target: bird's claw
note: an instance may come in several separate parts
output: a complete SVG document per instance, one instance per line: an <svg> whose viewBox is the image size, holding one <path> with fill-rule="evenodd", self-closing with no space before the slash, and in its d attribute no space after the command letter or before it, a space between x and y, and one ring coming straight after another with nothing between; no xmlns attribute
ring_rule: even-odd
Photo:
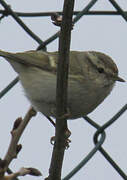
<svg viewBox="0 0 127 180"><path fill-rule="evenodd" d="M71 146L68 144L72 142L71 141L70 139L66 139L65 148L66 149L67 149ZM53 146L54 145L56 140L56 137L54 135L52 138L51 136L50 142Z"/></svg>
<svg viewBox="0 0 127 180"><path fill-rule="evenodd" d="M62 16L57 13L53 13L51 16L52 23L57 26L61 27L62 21ZM74 25L73 21L72 24L72 30L74 26Z"/></svg>
<svg viewBox="0 0 127 180"><path fill-rule="evenodd" d="M71 140L69 138L71 134L71 133L68 128L65 133L66 140L65 143L65 149L68 149L70 147L69 144L70 142L71 144ZM51 136L50 142L53 146L54 145L56 140L56 137L54 135L52 138Z"/></svg>

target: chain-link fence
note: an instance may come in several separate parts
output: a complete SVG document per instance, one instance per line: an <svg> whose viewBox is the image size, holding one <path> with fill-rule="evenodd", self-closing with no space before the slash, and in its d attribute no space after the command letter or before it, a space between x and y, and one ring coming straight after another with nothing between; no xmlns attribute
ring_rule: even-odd
<svg viewBox="0 0 127 180"><path fill-rule="evenodd" d="M123 179L127 179L127 175L126 174L112 158L108 153L102 146L106 138L105 129L112 125L127 109L127 104L126 104L121 108L120 108L119 112L109 120L103 125L101 126L96 123L91 119L88 117L83 117L85 121L87 121L89 124L97 129L96 133L94 135L94 141L95 145L94 147L84 159L70 172L67 176L62 179L65 180L69 179L83 167L92 157L98 150L105 158L114 168L120 175ZM4 7L4 10L0 10L0 14L1 14L0 20L7 16L12 16L17 23L22 27L24 31L30 35L39 45L37 49L38 50L42 49L46 50L46 45L47 45L53 41L59 36L59 32L56 33L52 36L47 39L48 40L43 41L27 27L25 23L19 18L22 17L36 17L51 16L54 12L24 13L14 12L10 7L4 0L0 0L0 4ZM73 22L75 23L80 20L81 17L87 15L95 15L93 16L100 15L115 15L113 16L120 15L126 22L127 20L127 12L123 11L121 7L119 5L115 0L109 0L109 1L116 10L117 11L90 11L90 10L98 0L91 0L90 2L83 10L74 12L75 18L74 16ZM18 77L16 77L9 85L0 92L0 98L2 98L10 89L14 87L14 86L18 81ZM61 12L57 12L57 13L62 14ZM9 174L12 171L8 171ZM100 135L100 138L97 137Z"/></svg>

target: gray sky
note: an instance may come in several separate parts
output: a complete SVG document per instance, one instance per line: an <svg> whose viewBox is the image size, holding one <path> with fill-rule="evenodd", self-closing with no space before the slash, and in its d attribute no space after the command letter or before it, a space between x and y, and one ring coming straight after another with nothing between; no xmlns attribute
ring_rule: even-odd
<svg viewBox="0 0 127 180"><path fill-rule="evenodd" d="M127 56L126 44L127 40L127 23L121 16L83 16L79 22L74 27L72 33L71 50L96 50L107 54L113 58L119 69L120 76L127 80L127 69L126 71L127 64L126 60ZM39 112L36 117L32 119L25 131L20 141L23 146L22 150L19 154L18 158L11 163L12 170L17 170L23 166L27 167L31 166L40 169L45 178L48 174L48 170L50 162L52 150L52 146L50 143L50 137L54 135L54 128ZM0 157L4 156L10 141L10 131L14 121L17 117L24 116L30 105L24 94L23 90L19 83L1 99L0 106L1 123L0 130ZM93 134L95 133L95 129L82 119L67 122L70 130L71 130L72 134L70 138L72 142L69 149L66 151L63 169L63 177L73 169L88 153L94 146L93 141ZM24 32L20 26L10 16L3 19L0 24L0 49L12 52L23 51L32 49L36 49L38 44ZM103 146L121 168L126 172L127 153L126 130L127 125L126 118L126 113L124 113L117 122L116 122L106 130L107 136L106 140ZM127 98L127 87L126 83L120 83L118 82L110 95L96 110L88 116L101 125L110 119L120 108L126 104ZM102 179L104 180L108 179L123 180L118 174L98 151L94 156L72 179L74 180L81 179L98 180ZM6 0L7 3L11 5L12 9L16 11L29 12L57 11L62 10L64 0L47 0L43 4L41 0L33 1L28 0L16 1ZM49 17L42 18L21 18L42 40L45 40L56 32L59 28L53 26ZM10 81L14 79L17 75L8 63L4 59L0 57L0 90L2 90ZM99 0L92 9L95 10L114 10L113 6L108 2L104 0ZM75 2L75 10L82 10L89 1L79 0ZM48 51L56 51L58 48L58 40L56 40L47 46ZM116 0L124 10L127 10L127 4L126 0ZM38 179L35 177L26 177L20 178L25 180L29 179ZM38 180L43 178L41 176Z"/></svg>

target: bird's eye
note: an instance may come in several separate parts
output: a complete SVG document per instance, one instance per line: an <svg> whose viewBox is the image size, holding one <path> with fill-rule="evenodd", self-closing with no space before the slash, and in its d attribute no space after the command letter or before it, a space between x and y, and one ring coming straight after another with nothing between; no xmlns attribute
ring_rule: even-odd
<svg viewBox="0 0 127 180"><path fill-rule="evenodd" d="M101 67L100 67L97 69L99 73L103 73L104 71L105 70Z"/></svg>

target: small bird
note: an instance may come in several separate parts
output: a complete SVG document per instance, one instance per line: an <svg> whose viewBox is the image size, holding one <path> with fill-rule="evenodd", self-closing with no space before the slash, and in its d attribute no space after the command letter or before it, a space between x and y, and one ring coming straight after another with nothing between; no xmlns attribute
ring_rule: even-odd
<svg viewBox="0 0 127 180"><path fill-rule="evenodd" d="M118 76L118 69L116 65L112 59L108 56L100 52L92 51L70 51L70 63L69 67L68 88L68 100L67 107L69 110L69 115L68 119L74 119L79 118L88 114L91 112L109 95L113 88L116 81L124 82L126 81ZM54 112L52 110L56 108L56 75L58 59L59 52L54 52L34 51L34 50L23 52L15 53L5 52L0 49L0 56L4 57L12 66L19 76L19 78L24 89L27 97L30 101L34 108L42 113L47 116L52 116L56 117Z"/></svg>

